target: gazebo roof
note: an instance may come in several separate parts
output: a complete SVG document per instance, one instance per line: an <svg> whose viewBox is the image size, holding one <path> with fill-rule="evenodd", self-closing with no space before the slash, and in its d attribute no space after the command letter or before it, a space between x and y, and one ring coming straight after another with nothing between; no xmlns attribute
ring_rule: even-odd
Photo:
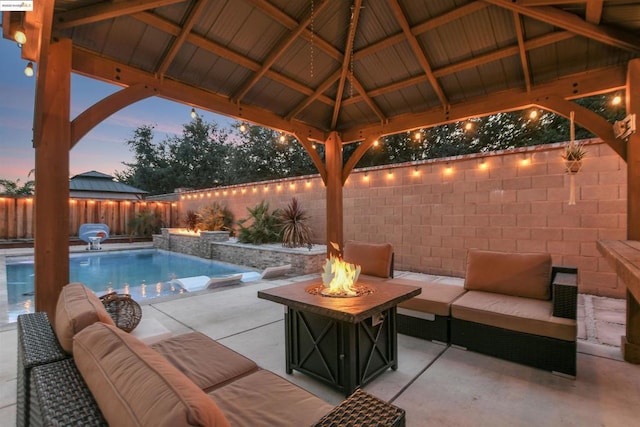
<svg viewBox="0 0 640 427"><path fill-rule="evenodd" d="M497 112L523 108L550 94L569 99L622 88L625 83L626 63L640 54L640 1L442 0L357 0L353 2L321 0L213 0L63 1L56 1L51 36L73 40L73 71L124 86L137 86L156 95L324 142L329 131L338 131L345 142ZM28 58L31 52L26 44L23 55Z"/></svg>

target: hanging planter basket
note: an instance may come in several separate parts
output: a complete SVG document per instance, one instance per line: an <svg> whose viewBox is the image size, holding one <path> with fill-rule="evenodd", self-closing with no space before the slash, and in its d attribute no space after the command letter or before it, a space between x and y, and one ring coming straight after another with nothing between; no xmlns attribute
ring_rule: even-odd
<svg viewBox="0 0 640 427"><path fill-rule="evenodd" d="M569 174L576 174L581 170L582 166L582 160L564 160L566 171Z"/></svg>

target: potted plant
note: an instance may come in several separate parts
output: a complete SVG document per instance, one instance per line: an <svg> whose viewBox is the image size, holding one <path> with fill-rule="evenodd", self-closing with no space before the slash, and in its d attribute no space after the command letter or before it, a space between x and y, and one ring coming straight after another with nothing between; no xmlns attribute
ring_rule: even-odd
<svg viewBox="0 0 640 427"><path fill-rule="evenodd" d="M582 165L581 161L587 155L587 151L582 144L571 143L565 147L562 157L564 159L565 165L567 172L574 174L580 171Z"/></svg>

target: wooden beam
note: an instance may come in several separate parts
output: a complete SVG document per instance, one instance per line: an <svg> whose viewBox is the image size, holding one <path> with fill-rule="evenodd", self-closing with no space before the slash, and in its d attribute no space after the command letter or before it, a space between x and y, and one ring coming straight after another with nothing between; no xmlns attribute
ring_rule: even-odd
<svg viewBox="0 0 640 427"><path fill-rule="evenodd" d="M518 110L526 108L533 104L532 99L541 98L546 96L557 95L565 99L573 99L607 92L624 88L626 77L626 67L606 67L586 73L580 73L564 77L550 83L533 86L530 95L524 89L513 89L478 97L468 101L450 105L449 112L443 111L440 107L417 113L410 113L389 118L388 122L381 124L377 123L355 129L347 130L342 133L342 138L345 143L363 140L371 135L384 136L422 127L429 127L502 112Z"/></svg>
<svg viewBox="0 0 640 427"><path fill-rule="evenodd" d="M627 240L640 241L640 133L636 132L629 137L627 145ZM627 287L626 322L626 335L622 337L621 346L623 357L626 361L636 364L640 363L640 299L637 292L632 292L633 288L629 284L625 283ZM626 92L626 109L628 114L636 114L636 119L640 114L640 59L634 59L629 62L628 66Z"/></svg>
<svg viewBox="0 0 640 427"><path fill-rule="evenodd" d="M386 121L386 117L380 108L375 102L367 93L365 89L355 77L352 82L356 90L360 94L360 98L365 102L378 118L382 122Z"/></svg>
<svg viewBox="0 0 640 427"><path fill-rule="evenodd" d="M47 59L39 63L37 84L41 89L35 103L40 106L42 118L38 123L39 128L34 130L35 138L35 168L36 172L35 191L36 196L35 213L34 265L35 273L35 310L46 312L52 322L55 322L56 306L60 291L69 281L69 155L70 139L71 59L72 43L69 38L50 44L47 50Z"/></svg>
<svg viewBox="0 0 640 427"><path fill-rule="evenodd" d="M197 20L198 20L205 8L208 2L205 0L197 0L194 8L189 12L186 20L182 27L178 37L173 42L168 50L165 54L157 70L158 74L164 75L166 71L185 42Z"/></svg>
<svg viewBox="0 0 640 427"><path fill-rule="evenodd" d="M314 17L313 17L310 12L306 19L298 23L297 27L285 37L279 41L273 50L269 53L258 71L251 76L240 88L232 98L236 100L236 102L241 100L249 91L265 74L273 65L278 58L288 49L306 28ZM318 2L315 12L320 13L322 10L329 2L328 0L323 0Z"/></svg>
<svg viewBox="0 0 640 427"><path fill-rule="evenodd" d="M342 98L347 74L349 70L352 49L362 4L362 0L356 0L352 6L350 22L341 69L341 73L338 85L330 129L335 130L339 113L341 106Z"/></svg>
<svg viewBox="0 0 640 427"><path fill-rule="evenodd" d="M42 131L44 115L43 110L43 103L39 101L45 97L45 79L40 77L41 69L45 74L48 67L47 62L49 58L49 47L51 43L52 26L54 7L53 2L46 2L46 7L41 7L35 8L34 12L27 13L25 17L27 23L26 25L27 43L22 47L23 55L27 55L33 61L37 62L36 73L36 86L34 108L34 122L33 127L34 133L33 142L35 147L41 137L40 132Z"/></svg>
<svg viewBox="0 0 640 427"><path fill-rule="evenodd" d="M314 93L306 98L287 114L286 119L290 120L294 118L302 111L308 106L322 95L325 91L329 89L341 75L341 69L338 69L318 87Z"/></svg>
<svg viewBox="0 0 640 427"><path fill-rule="evenodd" d="M72 148L77 144L79 140L98 124L114 113L131 104L156 94L156 89L144 84L137 84L121 90L107 97L96 103L76 117L71 123L71 129L70 148Z"/></svg>
<svg viewBox="0 0 640 427"><path fill-rule="evenodd" d="M349 158L345 164L342 174L342 184L344 184L357 164L366 153L374 144L378 137L375 135L370 135L359 145Z"/></svg>
<svg viewBox="0 0 640 427"><path fill-rule="evenodd" d="M129 86L141 84L156 88L158 96L177 102L193 105L199 108L239 119L243 119L278 130L305 135L312 140L325 141L325 132L296 120L286 120L272 112L255 107L236 104L228 98L176 81L166 77L162 79L151 73L110 60L80 48L74 47L73 52L73 70L78 73L90 77L121 86ZM241 118L239 112L240 108L242 111Z"/></svg>
<svg viewBox="0 0 640 427"><path fill-rule="evenodd" d="M451 10L415 26L411 28L411 33L417 36L425 32L435 29L452 21L463 17L488 7L488 5L479 1L475 1L465 5L457 7ZM354 60L359 60L367 56L374 54L395 44L400 43L406 40L404 32L401 32L385 38L377 42L363 48L354 53Z"/></svg>
<svg viewBox="0 0 640 427"><path fill-rule="evenodd" d="M586 22L576 15L553 7L526 7L508 0L483 0L488 3L506 9L517 12L528 17L568 30L577 34L614 47L636 53L640 53L640 38L630 32L625 32Z"/></svg>
<svg viewBox="0 0 640 427"><path fill-rule="evenodd" d="M603 0L587 0L586 9L586 18L585 16L586 21L595 24L599 24L601 20L603 8Z"/></svg>
<svg viewBox="0 0 640 427"><path fill-rule="evenodd" d="M609 122L601 116L573 102L567 100L557 95L551 95L538 98L532 100L536 105L560 115L569 118L572 111L575 111L575 122L591 132L608 144L614 151L624 159L626 159L627 153L626 144L622 141L615 138L613 131L613 124Z"/></svg>
<svg viewBox="0 0 640 427"><path fill-rule="evenodd" d="M445 110L449 104L445 94L436 78L433 74L430 64L416 37L413 34L404 13L401 8L397 0L390 0L389 5L394 13L397 21L400 25L407 40L413 52L421 66L429 82Z"/></svg>
<svg viewBox="0 0 640 427"><path fill-rule="evenodd" d="M196 46L214 54L251 70L256 71L260 69L260 64L244 56L192 32L187 38L188 42ZM180 27L156 15L146 12L136 14L132 15L133 18L145 23L170 34L177 36L180 31ZM285 76L272 70L268 70L264 76L279 82L305 95L310 96L315 92L312 89ZM333 105L333 100L325 95L321 94L316 98L320 101L328 105Z"/></svg>
<svg viewBox="0 0 640 427"><path fill-rule="evenodd" d="M513 14L515 29L518 41L518 46L520 61L522 66L523 74L525 82L525 87L527 92L531 92L531 80L529 67L528 60L524 43L523 30L521 21L520 16L517 12L513 12Z"/></svg>
<svg viewBox="0 0 640 427"><path fill-rule="evenodd" d="M305 135L293 134L296 138L305 149L306 150L319 173L324 184L327 185L327 171L325 166L317 151L313 148L313 144Z"/></svg>
<svg viewBox="0 0 640 427"><path fill-rule="evenodd" d="M434 70L433 73L435 77L439 78L470 68L502 59L519 53L519 46L509 46L499 50L465 60ZM524 42L525 51L541 47L574 37L576 36L568 31L561 31L547 34ZM426 75L420 75L400 81L369 91L368 96L375 97L407 87L413 86L427 81ZM349 104L359 101L358 100L346 100L343 104Z"/></svg>
<svg viewBox="0 0 640 427"><path fill-rule="evenodd" d="M66 29L127 15L146 10L153 9L173 4L184 2L186 0L130 0L118 2L102 2L95 4L70 10L56 15L55 18L56 22L55 29Z"/></svg>
<svg viewBox="0 0 640 427"><path fill-rule="evenodd" d="M343 245L343 223L344 219L343 206L343 193L342 176L343 154L342 144L339 136L337 132L331 132L328 138L325 142L325 154L327 174L326 189L326 203L327 255L339 255L335 250L330 243L336 243L341 249Z"/></svg>

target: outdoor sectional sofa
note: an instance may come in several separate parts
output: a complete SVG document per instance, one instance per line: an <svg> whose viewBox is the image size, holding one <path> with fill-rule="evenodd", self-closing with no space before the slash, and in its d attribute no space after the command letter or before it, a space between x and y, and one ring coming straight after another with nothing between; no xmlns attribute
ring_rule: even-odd
<svg viewBox="0 0 640 427"><path fill-rule="evenodd" d="M576 376L577 300L577 269L569 267L554 267L549 254L535 253L510 253L476 250L468 250L464 287L439 283L414 281L398 278L395 282L420 285L423 291L419 296L400 304L398 310L398 332L425 339L431 339L485 354L570 376Z"/></svg>
<svg viewBox="0 0 640 427"><path fill-rule="evenodd" d="M282 425L292 426L311 425L333 410L332 405L269 371L260 368L252 361L200 333L189 333L172 337L148 346L129 334L115 327L98 298L81 284L71 284L64 287L57 305L55 325L53 329L45 313L24 314L18 317L18 399L17 418L19 426L30 425L105 425L122 426L131 425L176 426L197 425L208 426Z"/></svg>

